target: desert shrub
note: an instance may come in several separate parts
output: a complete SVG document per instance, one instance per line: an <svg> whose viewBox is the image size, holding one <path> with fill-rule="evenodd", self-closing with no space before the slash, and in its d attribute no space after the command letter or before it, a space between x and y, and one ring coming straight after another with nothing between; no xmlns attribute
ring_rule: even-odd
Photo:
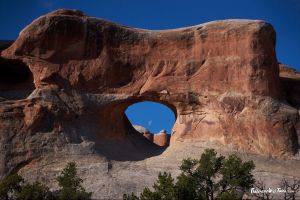
<svg viewBox="0 0 300 200"><path fill-rule="evenodd" d="M139 198L133 193L129 194L124 194L123 196L123 200L139 200Z"/></svg>
<svg viewBox="0 0 300 200"><path fill-rule="evenodd" d="M61 175L57 177L57 180L59 185L61 189L58 192L58 199L63 200L87 200L91 198L92 193L86 192L82 185L83 180L77 176L77 171L75 162L70 162L66 166L61 173Z"/></svg>
<svg viewBox="0 0 300 200"><path fill-rule="evenodd" d="M92 193L86 192L82 185L82 179L77 176L77 171L75 162L70 162L66 166L61 173L57 178L58 183L60 187L59 191L51 192L48 187L43 184L39 182L34 182L33 184L25 183L24 179L20 175L16 174L9 175L3 178L0 182L0 200L87 200L91 199Z"/></svg>
<svg viewBox="0 0 300 200"><path fill-rule="evenodd" d="M20 192L22 188L21 184L25 181L23 179L20 175L16 174L12 174L12 175L7 176L3 178L0 182L0 200L7 200L14 199L16 194Z"/></svg>
<svg viewBox="0 0 300 200"><path fill-rule="evenodd" d="M212 200L216 199L221 200L229 200L241 199L244 192L252 187L253 187L255 181L253 177L252 172L255 167L253 161L249 161L243 162L240 158L235 155L231 155L226 158L223 156L218 156L215 150L211 149L206 149L199 159L193 159L189 158L183 160L180 166L181 174L176 178L175 182L171 175L172 174L164 172L159 174L157 179L153 186L153 191L146 187L140 195L140 197L133 195L135 194L125 195L123 199L132 200L130 199L151 200L203 200L201 199Z"/></svg>
<svg viewBox="0 0 300 200"><path fill-rule="evenodd" d="M287 178L283 178L281 181L280 187L287 192L284 193L284 200L294 200L300 198L299 194L300 188L300 180L298 179L288 180Z"/></svg>
<svg viewBox="0 0 300 200"><path fill-rule="evenodd" d="M22 186L20 191L16 194L16 199L19 200L50 200L55 199L52 194L49 190L49 188L39 182L36 182L32 184L26 184Z"/></svg>
<svg viewBox="0 0 300 200"><path fill-rule="evenodd" d="M141 194L140 199L145 200L155 199L172 200L175 194L174 185L174 181L170 173L162 172L164 173L159 173L158 178L156 182L153 186L154 190L152 193L149 188L145 188L143 192Z"/></svg>

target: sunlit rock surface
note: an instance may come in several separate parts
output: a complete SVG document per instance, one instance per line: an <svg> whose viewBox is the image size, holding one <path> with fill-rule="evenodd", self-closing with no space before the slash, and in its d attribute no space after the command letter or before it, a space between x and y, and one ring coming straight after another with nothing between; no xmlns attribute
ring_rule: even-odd
<svg viewBox="0 0 300 200"><path fill-rule="evenodd" d="M257 20L232 20L216 21L185 28L158 31L130 28L100 19L89 17L79 11L59 10L40 17L23 29L16 41L11 45L1 46L0 69L1 73L0 88L0 176L13 172L19 172L28 180L48 181L50 187L55 188L55 177L68 161L76 161L85 186L89 191L93 191L95 198L120 198L126 192L140 192L145 185L151 186L159 171L169 171L176 175L180 161L187 157L199 157L204 148L211 147L223 153L237 152L245 159L256 160L257 168L256 176L266 178L270 184L280 179L282 175L300 177L299 148L299 114L298 109L300 105L299 88L299 73L282 65L279 67L275 51L275 32L270 24ZM124 113L127 107L134 103L145 100L160 102L171 108L177 117L171 136L170 146L154 144L133 128ZM161 134L153 137L153 141L161 141L165 144L165 137L157 139Z"/></svg>

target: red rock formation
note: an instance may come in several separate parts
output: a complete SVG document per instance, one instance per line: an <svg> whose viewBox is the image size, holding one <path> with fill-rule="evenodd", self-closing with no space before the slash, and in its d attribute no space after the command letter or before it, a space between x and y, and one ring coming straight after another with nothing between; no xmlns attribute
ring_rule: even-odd
<svg viewBox="0 0 300 200"><path fill-rule="evenodd" d="M169 145L170 139L170 135L167 134L165 130L161 130L160 132L156 134L150 133L150 131L144 127L139 125L133 125L134 129L140 133L148 140L159 146L163 147L167 147Z"/></svg>
<svg viewBox="0 0 300 200"><path fill-rule="evenodd" d="M153 142L153 135L152 132L151 134L149 130L142 126L138 125L133 125L134 129L140 133L147 139L152 142Z"/></svg>
<svg viewBox="0 0 300 200"><path fill-rule="evenodd" d="M21 62L28 67L33 75L35 90L28 98L15 101L0 101L0 145L1 149L0 174L19 169L24 165L45 154L51 155L55 152L70 152L71 144L80 144L85 145L72 150L78 155L99 152L110 157L126 154L125 150L118 150L122 141L127 145L126 140L131 137L132 128L124 113L127 107L136 102L147 100L160 102L170 107L177 117L172 133L171 146L179 142L190 141L195 142L202 141L225 145L230 149L259 154L276 156L291 155L298 151L299 145L297 132L298 113L296 104L289 104L285 99L285 91L281 87L281 82L275 50L275 33L271 25L263 21L253 20L231 20L217 21L180 29L158 31L130 28L100 19L91 18L79 11L59 10L41 17L34 21L22 31L16 41L8 48L1 52L1 59ZM111 148L111 141L118 141L118 146ZM132 151L136 159L140 158L137 151ZM87 141L93 142L94 146L85 146ZM121 156L117 159L125 159Z"/></svg>
<svg viewBox="0 0 300 200"><path fill-rule="evenodd" d="M150 141L153 142L153 134L149 133L144 133L143 136Z"/></svg>
<svg viewBox="0 0 300 200"><path fill-rule="evenodd" d="M170 138L168 134L167 135L165 131L160 131L159 133L155 134L154 133L153 140L153 141L156 145L165 147L169 145Z"/></svg>

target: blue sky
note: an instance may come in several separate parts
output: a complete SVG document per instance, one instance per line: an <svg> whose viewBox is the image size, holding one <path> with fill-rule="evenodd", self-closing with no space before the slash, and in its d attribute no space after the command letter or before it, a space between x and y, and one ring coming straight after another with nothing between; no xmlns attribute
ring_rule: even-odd
<svg viewBox="0 0 300 200"><path fill-rule="evenodd" d="M125 25L135 27L150 29L165 29L181 27L199 24L205 22L214 20L234 18L255 19L263 19L273 24L277 33L277 55L280 62L285 63L300 70L300 0L203 0L169 0L79 0L0 0L0 22L1 28L0 35L0 39L15 39L22 28L28 24L34 19L43 14L59 8L66 8L79 9L91 16L107 19Z"/></svg>
<svg viewBox="0 0 300 200"><path fill-rule="evenodd" d="M290 65L300 71L300 0L192 0L169 0L89 0L0 0L0 22L1 28L0 35L0 39L15 39L22 28L39 16L56 9L61 8L79 9L83 11L88 15L113 21L128 26L149 29L168 29L194 25L214 20L239 18L237 19L260 19L265 20L273 25L277 33L277 44L276 48L278 61ZM170 130L170 127L158 127L159 123L155 121L159 113L165 112L162 108L153 113L150 131L164 129ZM153 105L146 104L143 106L137 109L143 113L143 109L149 107L154 109ZM169 118L165 118L164 124L168 124L167 122ZM134 119L138 119L138 117L133 116Z"/></svg>
<svg viewBox="0 0 300 200"><path fill-rule="evenodd" d="M134 104L128 107L125 113L132 124L141 125L148 129L153 133L157 133L163 129L164 129L169 133L170 133L175 121L175 116L172 110L166 106L159 103L147 101L143 102L142 102Z"/></svg>

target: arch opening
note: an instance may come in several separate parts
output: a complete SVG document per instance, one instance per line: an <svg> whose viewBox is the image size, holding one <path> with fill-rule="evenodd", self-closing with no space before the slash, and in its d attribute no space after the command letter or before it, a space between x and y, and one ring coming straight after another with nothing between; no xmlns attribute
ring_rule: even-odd
<svg viewBox="0 0 300 200"><path fill-rule="evenodd" d="M170 140L173 126L176 120L176 114L174 109L165 104L152 101L142 101L133 104L127 107L125 114L130 122L132 126L136 131L144 136L148 140L159 146L163 146L165 147L169 145Z"/></svg>
<svg viewBox="0 0 300 200"><path fill-rule="evenodd" d="M20 61L0 58L0 98L1 98L5 100L15 100L24 99L32 93L32 92L35 88L34 82L33 75L28 66L22 62Z"/></svg>

